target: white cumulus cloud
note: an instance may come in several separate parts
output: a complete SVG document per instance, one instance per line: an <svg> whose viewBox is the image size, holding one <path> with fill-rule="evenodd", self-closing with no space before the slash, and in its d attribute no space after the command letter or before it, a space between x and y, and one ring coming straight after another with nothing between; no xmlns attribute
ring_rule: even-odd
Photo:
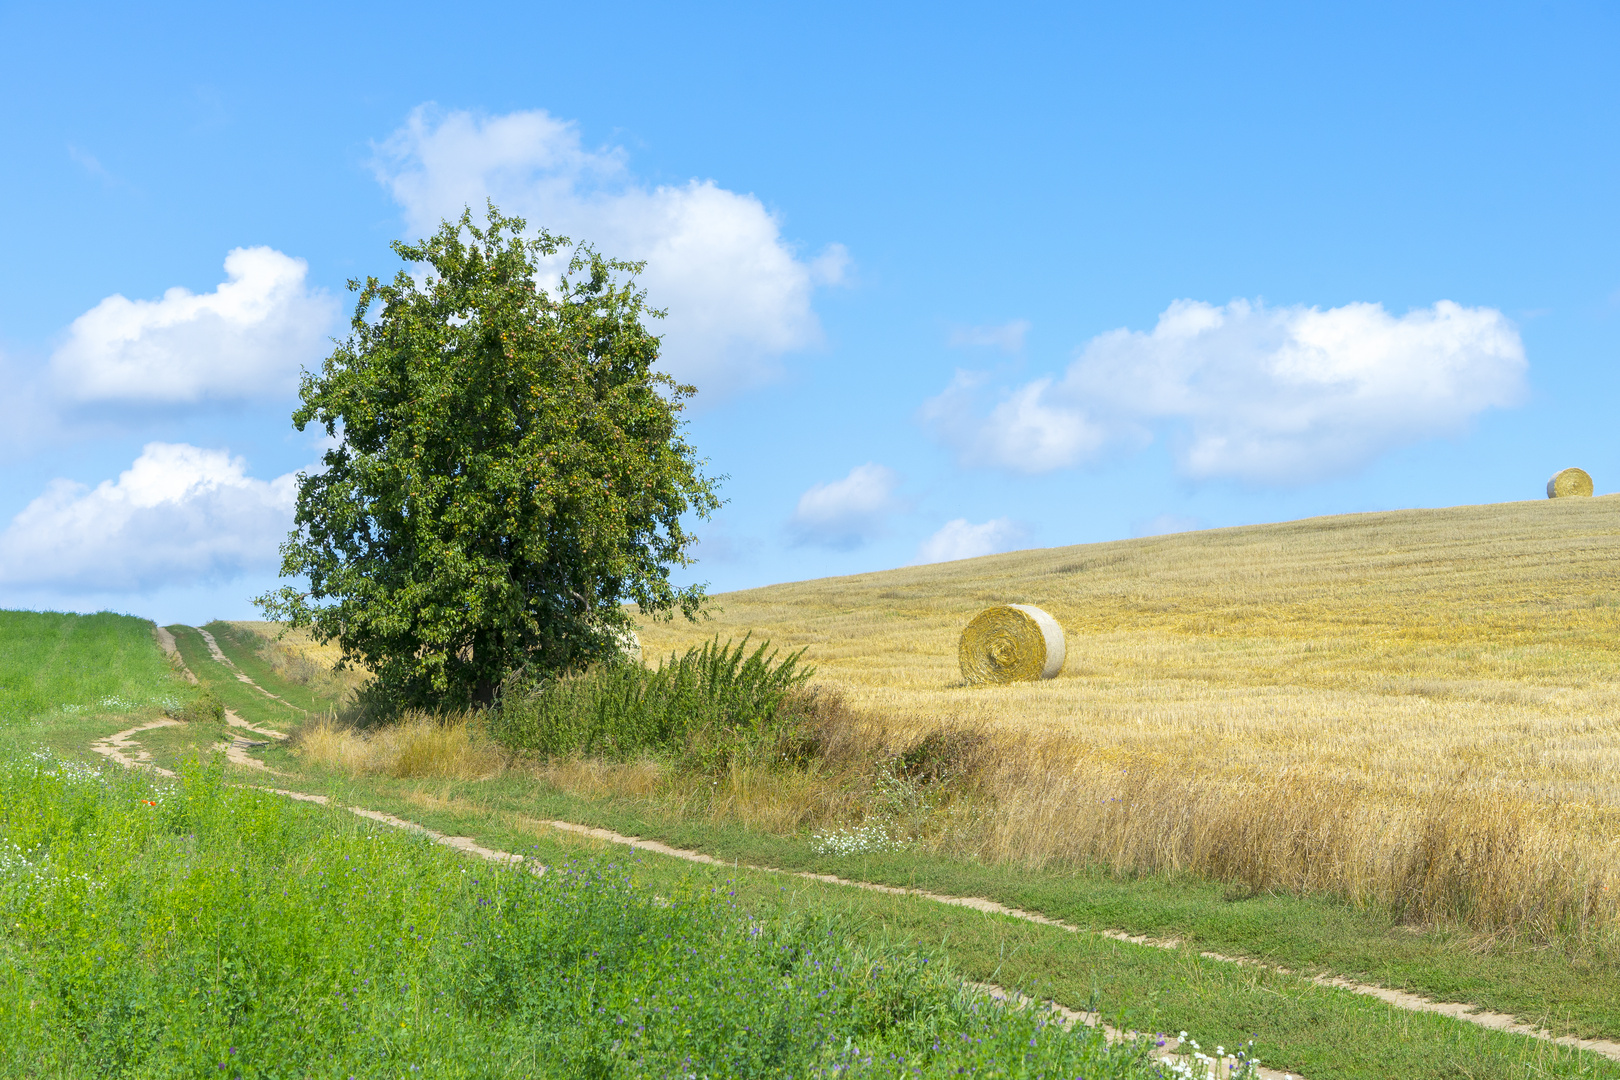
<svg viewBox="0 0 1620 1080"><path fill-rule="evenodd" d="M948 522L919 547L918 563L932 563L960 560L1008 551L1015 548L1027 539L1027 531L1021 526L1004 516L975 525L962 517Z"/></svg>
<svg viewBox="0 0 1620 1080"><path fill-rule="evenodd" d="M670 373L709 392L729 392L773 379L779 371L778 356L820 343L821 327L811 304L815 287L841 281L848 263L844 248L834 244L812 259L801 258L781 236L779 221L754 195L732 192L707 179L649 187L630 175L622 149L592 150L583 147L577 127L538 109L485 118L463 111L438 113L422 106L378 149L377 172L404 211L407 228L422 237L469 206L480 216L488 198L503 210L578 241L589 242L605 255L648 263L642 281L653 307L667 308L670 316L654 328L664 336L664 366Z"/></svg>
<svg viewBox="0 0 1620 1080"><path fill-rule="evenodd" d="M1035 475L1094 457L1109 439L1109 431L1052 392L1054 379L1045 376L1007 393L983 415L983 405L992 393L983 374L959 371L944 392L926 402L921 411L922 418L957 447L963 464L992 466Z"/></svg>
<svg viewBox="0 0 1620 1080"><path fill-rule="evenodd" d="M896 494L900 478L894 469L869 462L854 468L842 479L814 485L802 494L788 527L795 543L850 550L882 533L890 515L903 507Z"/></svg>
<svg viewBox="0 0 1620 1080"><path fill-rule="evenodd" d="M337 312L337 300L306 284L307 263L267 247L235 248L225 259L226 280L215 291L199 295L180 287L171 288L159 300L131 300L115 293L73 321L64 342L52 355L49 366L59 394L76 401L159 404L192 404L207 400L232 400L291 390L300 366L318 363Z"/></svg>
<svg viewBox="0 0 1620 1080"><path fill-rule="evenodd" d="M271 568L278 564L277 549L290 530L297 481L292 473L267 482L249 477L242 458L186 444L148 443L129 469L93 488L59 478L19 513L0 536L0 584L28 588L47 588L67 592L134 592L162 586L231 579L247 571Z"/></svg>
<svg viewBox="0 0 1620 1080"><path fill-rule="evenodd" d="M1061 379L1041 378L1005 393L991 406L983 383L963 374L923 409L923 418L958 449L964 463L1038 473L1091 460L1111 446L1143 444L1168 428L1182 473L1195 479L1232 478L1265 483L1298 483L1352 470L1393 447L1460 431L1483 410L1517 404L1523 397L1527 363L1518 331L1500 311L1442 302L1396 317L1377 304L1355 303L1327 310L1299 306L1274 308L1238 299L1222 307L1183 299L1168 306L1152 331L1114 330L1085 344Z"/></svg>

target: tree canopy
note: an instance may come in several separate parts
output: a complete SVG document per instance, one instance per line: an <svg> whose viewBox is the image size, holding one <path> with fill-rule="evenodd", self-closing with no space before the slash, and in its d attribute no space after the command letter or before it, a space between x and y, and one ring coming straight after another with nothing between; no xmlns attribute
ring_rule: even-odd
<svg viewBox="0 0 1620 1080"><path fill-rule="evenodd" d="M542 230L528 237L524 220L502 216L492 204L482 229L468 212L419 243L391 246L418 273L348 283L359 294L348 334L316 374L305 372L293 425L319 424L333 442L319 471L299 474L295 527L282 549L282 576L306 579L307 589L286 585L257 599L266 614L340 643L345 659L376 671L383 693L397 705L488 702L500 681L519 665L541 672L571 668L616 653L630 622L621 605L634 601L644 614L697 616L705 599L702 586L673 586L670 569L691 563L683 515L706 516L721 504L683 432L682 403L696 391L653 369L660 342L643 324L654 312L634 280L642 265L614 260Z"/></svg>

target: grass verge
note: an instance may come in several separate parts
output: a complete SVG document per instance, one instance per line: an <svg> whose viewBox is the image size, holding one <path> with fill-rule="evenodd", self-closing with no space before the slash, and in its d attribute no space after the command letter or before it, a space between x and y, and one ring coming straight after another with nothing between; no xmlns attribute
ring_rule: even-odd
<svg viewBox="0 0 1620 1080"><path fill-rule="evenodd" d="M1066 1030L1043 1010L1006 1008L968 993L937 956L911 949L873 949L873 936L843 934L837 917L777 898L769 906L704 881L663 875L654 883L610 859L551 858L545 875L478 864L400 832L372 829L343 814L224 784L222 766L192 759L172 784L145 773L87 769L42 753L0 758L0 1060L9 1075L126 1077L224 1075L241 1078L321 1077L950 1076L1145 1078L1160 1075L1141 1044L1109 1047L1090 1029Z"/></svg>

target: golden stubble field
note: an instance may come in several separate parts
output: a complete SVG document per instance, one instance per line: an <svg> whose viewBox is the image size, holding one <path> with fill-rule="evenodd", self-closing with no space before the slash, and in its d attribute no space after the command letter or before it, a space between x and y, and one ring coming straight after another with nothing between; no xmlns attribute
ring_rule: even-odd
<svg viewBox="0 0 1620 1080"><path fill-rule="evenodd" d="M839 689L878 738L898 748L941 726L985 733L996 748L983 785L996 810L974 837L975 855L1038 864L1056 860L1104 861L1122 870L1197 871L1260 888L1319 890L1392 905L1415 918L1459 918L1478 927L1552 937L1616 935L1620 878L1620 498L1604 497L1345 516L1034 551L723 594L705 623L643 621L639 631L649 660L713 637L763 636L785 649L805 648L822 684ZM1004 688L963 687L955 659L959 630L985 605L1036 603L1067 631L1068 663L1055 681Z"/></svg>

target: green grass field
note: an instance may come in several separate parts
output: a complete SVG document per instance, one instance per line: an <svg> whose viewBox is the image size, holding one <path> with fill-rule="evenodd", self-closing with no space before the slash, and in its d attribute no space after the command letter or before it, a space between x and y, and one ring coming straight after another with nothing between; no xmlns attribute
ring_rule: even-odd
<svg viewBox="0 0 1620 1080"><path fill-rule="evenodd" d="M550 852L546 873L476 863L404 833L371 828L347 815L224 784L221 767L192 763L175 783L14 752L0 760L0 915L0 1061L12 1076L453 1077L522 1076L909 1076L1148 1077L1141 1046L1108 1046L1090 1029L1066 1030L1039 1010L1007 1008L969 995L938 959L909 950L871 951L832 919L801 908L762 919L722 888L675 880L660 894L612 860Z"/></svg>
<svg viewBox="0 0 1620 1080"><path fill-rule="evenodd" d="M170 704L196 692L174 677L144 623L78 628L70 616L40 622L57 640L32 650L68 676L46 683L0 738L0 1073L35 1077L782 1076L1158 1076L1142 1044L1107 1045L1092 1029L1066 1030L1041 1009L1005 1007L966 989L942 952L846 929L839 915L810 904L749 904L724 884L687 874L658 875L569 846L531 844L523 867L490 865L341 812L298 803L233 782L222 759L196 756L221 731L196 722L153 730L144 743L179 779L106 765L83 750L110 726L152 720L156 706L107 699L106 689L151 691ZM197 631L177 626L177 643L203 685L252 722L297 726L307 713L256 691L208 656ZM59 748L79 737L78 755L36 746L42 732ZM123 665L87 680L79 667ZM102 696L63 714L85 690Z"/></svg>
<svg viewBox="0 0 1620 1080"><path fill-rule="evenodd" d="M178 683L151 636L151 622L131 617L107 613L85 616L56 613L0 611L0 726L7 726L65 708L71 712L125 713L176 702Z"/></svg>

